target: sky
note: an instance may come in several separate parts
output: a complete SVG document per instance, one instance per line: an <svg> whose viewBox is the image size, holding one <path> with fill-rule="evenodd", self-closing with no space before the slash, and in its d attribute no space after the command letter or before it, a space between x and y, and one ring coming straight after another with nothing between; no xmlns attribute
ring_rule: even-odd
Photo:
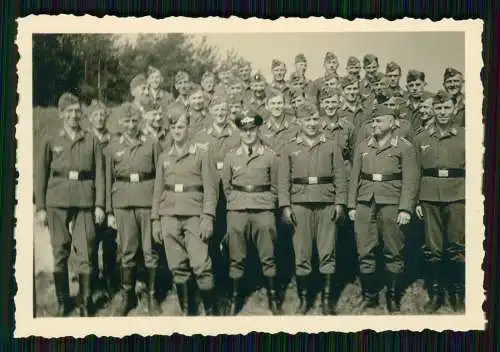
<svg viewBox="0 0 500 352"><path fill-rule="evenodd" d="M271 79L270 66L272 59L276 58L285 62L288 70L287 77L294 69L294 58L297 53L303 53L308 61L308 69L307 76L312 79L319 77L323 74L323 61L325 52L332 51L338 56L340 63L338 73L344 76L346 62L349 56L357 56L362 62L362 57L369 52L378 56L380 65L380 71L384 72L387 61L395 61L402 67L403 73L402 85L404 85L404 77L409 69L416 69L425 72L428 84L427 89L434 92L442 87L443 73L446 67L453 67L466 74L465 69L465 38L463 33L457 32L351 32L341 33L322 32L318 33L219 33L193 34L195 40L199 40L202 36L206 37L208 43L217 47L222 54L231 49L252 63L254 71L259 70L267 79ZM126 35L128 39L133 40L137 35Z"/></svg>

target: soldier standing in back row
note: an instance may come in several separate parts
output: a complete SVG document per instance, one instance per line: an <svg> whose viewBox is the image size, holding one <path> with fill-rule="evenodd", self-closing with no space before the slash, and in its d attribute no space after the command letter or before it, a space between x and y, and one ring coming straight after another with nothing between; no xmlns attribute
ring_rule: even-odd
<svg viewBox="0 0 500 352"><path fill-rule="evenodd" d="M403 294L403 285L402 276L404 269L403 249L405 245L404 227L410 223L416 200L419 177L415 149L410 142L394 133L394 111L380 105L374 112L372 137L362 141L355 151L348 198L349 217L354 222L359 261L363 300L361 309L375 307L379 304L378 296L379 284L375 276L376 268L377 248L381 245L384 253L387 290L387 307L390 313L400 310L400 301Z"/></svg>
<svg viewBox="0 0 500 352"><path fill-rule="evenodd" d="M157 104L165 108L169 105L174 101L173 95L169 92L160 88L161 84L164 82L164 78L162 74L159 69L149 65L147 72L148 78L147 76L148 87L147 96L151 99Z"/></svg>
<svg viewBox="0 0 500 352"><path fill-rule="evenodd" d="M305 102L298 110L298 117L301 127L301 132L292 139L280 158L279 167L278 185L279 207L283 209L283 220L294 228L293 243L295 254L295 270L298 294L300 301L296 313L305 314L308 308L309 278L312 272L312 255L314 242L316 243L319 259L319 270L324 279L324 285L322 291L322 304L323 314L334 314L334 306L332 299L334 281L333 276L336 270L335 253L335 248L337 236L336 225L339 220L343 218L347 201L347 184L345 167L341 149L338 143L328 140L321 130L321 120L314 105Z"/></svg>
<svg viewBox="0 0 500 352"><path fill-rule="evenodd" d="M311 95L317 99L320 90L324 84L326 80L326 75L334 76L338 78L338 74L337 71L339 66L339 62L337 56L332 52L326 52L324 58L324 70L325 68L324 75L314 80L313 85L314 83L314 91ZM313 102L316 103L316 101Z"/></svg>
<svg viewBox="0 0 500 352"><path fill-rule="evenodd" d="M447 68L444 73L443 82L443 86L448 94L450 95L454 104L454 123L458 126L465 127L465 96L463 92L463 87L464 81L463 76L461 72L453 68Z"/></svg>
<svg viewBox="0 0 500 352"><path fill-rule="evenodd" d="M439 309L444 303L444 284L449 283L448 291L452 307L457 311L463 311L465 307L465 152L465 129L454 124L453 118L454 106L451 96L443 91L439 91L433 101L435 123L417 136L416 140L422 177L420 182L419 205L416 212L419 217L424 220L425 228L425 252L428 265L428 281L430 301L425 307L426 313L432 313Z"/></svg>
<svg viewBox="0 0 500 352"><path fill-rule="evenodd" d="M148 286L149 292L147 306L149 315L157 315L160 311L156 295L158 256L153 246L151 226L151 210L155 170L160 150L159 144L151 139L147 139L139 130L139 112L131 103L124 103L120 108L120 125L123 130L122 134L110 141L104 152L107 157L106 170L106 209L110 223L116 224L120 240L122 288L117 298L114 314L118 316L125 316L134 305L136 298L134 290L137 276L137 256L138 252L141 248L148 273Z"/></svg>
<svg viewBox="0 0 500 352"><path fill-rule="evenodd" d="M401 68L396 62L392 61L388 63L387 62L385 75L387 79L387 87L393 96L404 99L408 98L407 97L407 92L403 90L400 85L400 81L402 73Z"/></svg>
<svg viewBox="0 0 500 352"><path fill-rule="evenodd" d="M75 269L79 275L80 295L81 302L80 309L80 316L93 316L91 277L93 272L95 241L95 223L100 224L105 220L104 204L105 200L105 180L103 155L97 138L91 133L83 131L80 125L81 107L78 98L69 93L63 93L58 102L59 113L63 127L57 134L47 136L41 141L39 156L37 160L37 178L35 186L35 199L38 220L44 225L48 224L54 260L54 280L58 306L57 316L66 316L69 312L69 294L68 260L73 249ZM73 223L71 234L68 223Z"/></svg>

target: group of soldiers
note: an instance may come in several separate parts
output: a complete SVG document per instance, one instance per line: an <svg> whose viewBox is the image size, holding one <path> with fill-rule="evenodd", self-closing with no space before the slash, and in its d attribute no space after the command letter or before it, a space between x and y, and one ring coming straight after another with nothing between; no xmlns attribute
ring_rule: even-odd
<svg viewBox="0 0 500 352"><path fill-rule="evenodd" d="M69 315L68 259L72 251L79 280L79 306L82 317L96 314L92 294L99 276L97 250L102 244L103 278L107 292L115 297L114 314L124 316L137 304L136 283L142 275L147 289L146 307L150 315L162 314L158 298L161 258L165 257L183 314L196 314L198 292L206 315L218 315L215 276L221 253L210 248L227 248L230 314L235 316L243 304L242 283L245 271L257 270L245 265L250 246L257 250L271 313L280 315L283 286L278 280L280 267L276 257L280 235L292 237L294 264L298 301L297 314L305 314L309 308L313 253L317 253L318 271L322 278L321 301L323 315L335 314L336 237L354 234L362 289L362 309L378 307L380 282L387 287L387 307L390 313L399 312L404 289L405 258L403 252L408 235L420 231L425 233L426 280L430 299L425 306L426 313L433 313L443 305L446 290L453 309L463 312L465 301L465 106L462 72L448 67L443 74L443 89L435 93L426 92L426 73L411 69L405 77L406 87L401 87L401 66L390 61L382 74L377 56L368 53L361 62L352 56L347 61L347 76L338 77L338 56L328 51L324 58L325 75L313 81L307 78L307 59L302 53L295 56L295 70L286 81L287 67L278 59L271 61L272 82L267 82L259 72L252 73L251 63L242 61L235 67L221 66L217 75L206 71L199 85L192 82L189 73L181 71L174 76L176 97L161 88L164 79L159 69L150 66L146 75L139 74L129 83L132 99L119 107L119 133L111 134L106 127L110 110L101 102L95 100L84 110L77 96L64 92L57 103L63 128L42 138L36 162L35 200L38 220L49 226L54 259L54 278L59 316ZM120 268L120 288L116 296L112 277L118 261ZM84 130L80 124L84 111L92 128ZM384 279L376 275L381 250Z"/></svg>

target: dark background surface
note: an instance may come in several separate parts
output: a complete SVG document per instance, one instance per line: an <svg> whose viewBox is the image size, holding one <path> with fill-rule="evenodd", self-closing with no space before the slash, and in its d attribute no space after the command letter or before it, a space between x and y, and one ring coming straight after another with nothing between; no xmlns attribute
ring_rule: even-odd
<svg viewBox="0 0 500 352"><path fill-rule="evenodd" d="M498 132L497 119L499 102L498 85L499 71L498 58L500 27L499 2L463 1L418 2L408 1L396 4L391 1L378 1L371 3L359 1L329 3L315 2L305 3L276 1L272 3L259 2L253 3L246 2L238 3L218 1L208 4L191 1L178 1L152 2L148 5L144 2L129 6L113 1L66 1L62 2L42 1L9 2L5 1L1 9L0 29L2 33L0 69L2 73L0 111L0 175L2 182L0 227L3 253L0 257L0 286L1 293L0 316L1 339L13 347L74 349L79 343L93 349L127 349L131 347L167 350L198 350L203 346L205 350L252 350L261 346L273 350L304 350L313 351L320 348L360 351L373 349L380 350L497 350L499 330L497 321L499 299L497 285L499 275L496 263L499 244L496 234L499 225L498 186L499 182L497 172L499 143L496 137ZM213 15L226 17L232 15L246 18L254 16L273 19L282 16L307 16L343 17L348 19L385 17L390 20L407 17L439 19L446 18L485 18L485 26L483 34L483 59L485 65L482 74L485 97L483 112L485 118L485 177L483 183L483 191L485 195L486 258L483 266L486 271L484 287L489 295L484 307L489 322L485 331L460 333L451 332L439 333L429 331L377 333L366 331L355 334L328 333L313 335L302 334L294 335L280 334L274 335L253 333L245 336L191 337L180 336L143 338L138 336L129 336L116 346L116 339L98 339L91 337L81 340L66 338L59 341L34 338L30 339L10 340L15 329L13 300L16 290L12 267L15 261L15 244L13 239L15 196L14 192L16 180L15 157L16 144L14 130L16 121L15 109L17 104L15 67L17 59L14 43L16 31L15 18L40 13L58 13L127 16L150 15L154 17L177 16L203 17Z"/></svg>

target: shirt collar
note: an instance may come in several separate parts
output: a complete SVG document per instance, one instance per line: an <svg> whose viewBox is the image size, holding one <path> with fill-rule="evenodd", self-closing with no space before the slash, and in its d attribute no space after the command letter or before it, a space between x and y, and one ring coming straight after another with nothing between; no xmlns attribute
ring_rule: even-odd
<svg viewBox="0 0 500 352"><path fill-rule="evenodd" d="M82 128L80 128L76 131L75 132L74 139L71 139L70 135L68 133L65 129L64 127L60 130L59 135L60 137L64 137L65 136L73 142L83 138L85 133Z"/></svg>
<svg viewBox="0 0 500 352"><path fill-rule="evenodd" d="M427 130L430 136L434 135L438 130L434 123L433 125L428 126ZM456 136L458 132L457 128L455 126L451 126L446 132L445 135L450 134ZM440 137L439 135L438 137Z"/></svg>
<svg viewBox="0 0 500 352"><path fill-rule="evenodd" d="M372 135L369 140L368 142L368 146L377 148L378 146L378 144L374 136ZM396 134L394 137L393 135L389 142L391 146L396 147L398 144L399 138Z"/></svg>
<svg viewBox="0 0 500 352"><path fill-rule="evenodd" d="M111 137L109 133L105 128L103 131L103 133L100 132L94 128L93 131L93 132L97 139L101 142L109 142Z"/></svg>
<svg viewBox="0 0 500 352"><path fill-rule="evenodd" d="M263 145L259 143L260 144L255 145L254 149L254 153L258 155L263 155L264 153L264 147ZM240 156L244 154L248 155L247 154L246 148L242 143L236 151L236 155L239 156Z"/></svg>
<svg viewBox="0 0 500 352"><path fill-rule="evenodd" d="M281 117L280 117L278 121L279 121L278 127L276 127L276 125L274 122L274 117L269 116L268 120L266 123L266 127L269 129L273 130L277 130L279 131L283 129L287 129L289 126L289 124L287 120L286 121L286 116L284 112Z"/></svg>
<svg viewBox="0 0 500 352"><path fill-rule="evenodd" d="M323 134L321 134L318 139L317 139L313 145L313 146L318 144L320 143L324 143L328 140L326 140L326 136ZM297 136L296 141L297 144L302 144L304 143L304 139L301 135Z"/></svg>

